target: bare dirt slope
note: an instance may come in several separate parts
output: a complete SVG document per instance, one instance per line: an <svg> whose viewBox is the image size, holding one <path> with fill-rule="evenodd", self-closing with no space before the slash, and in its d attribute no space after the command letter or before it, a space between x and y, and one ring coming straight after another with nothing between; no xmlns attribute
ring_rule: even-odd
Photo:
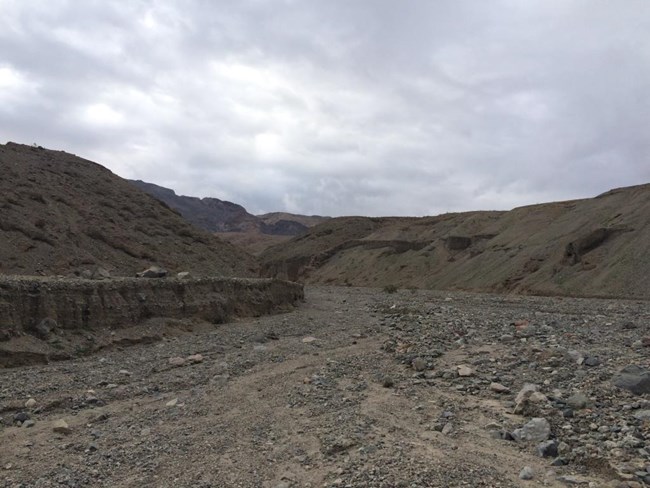
<svg viewBox="0 0 650 488"><path fill-rule="evenodd" d="M214 234L219 238L249 252L255 256L259 256L263 252L270 247L290 240L293 237L289 235L278 235L264 234L254 230L243 232L219 232Z"/></svg>
<svg viewBox="0 0 650 488"><path fill-rule="evenodd" d="M638 338L646 334L650 310L645 302L513 297L402 291L392 295L367 289L339 288L307 288L307 303L294 313L202 328L201 332L179 332L160 343L108 350L82 359L0 371L0 487L52 487L56 486L145 487L153 486L274 488L303 487L508 487L567 486L636 487L648 481L648 399L614 387L611 379L627 363L643 364L648 356ZM537 395L515 405L516 395L526 382L537 385ZM545 426L533 440L518 429L532 421ZM524 481L518 476L527 466L533 479ZM546 457L538 455L539 444L544 444Z"/></svg>
<svg viewBox="0 0 650 488"><path fill-rule="evenodd" d="M269 276L282 276L314 283L329 283L378 286L416 287L547 294L650 298L650 184L613 190L595 198L522 207L506 212L471 212L423 218L374 218L354 217L333 219L310 229L308 233L281 245L270 248L261 255L265 272Z"/></svg>
<svg viewBox="0 0 650 488"><path fill-rule="evenodd" d="M285 212L272 212L267 214L257 215L258 218L268 225L273 225L283 221L292 222L296 222L305 226L306 227L312 227L330 219L330 217L325 217L317 215L304 215Z"/></svg>
<svg viewBox="0 0 650 488"><path fill-rule="evenodd" d="M197 275L223 275L252 276L257 274L257 262L249 254L193 226L163 204L101 166L68 153L10 143L0 146L0 274L68 274L99 266L117 275L131 275L152 264L158 264L172 271L191 271Z"/></svg>

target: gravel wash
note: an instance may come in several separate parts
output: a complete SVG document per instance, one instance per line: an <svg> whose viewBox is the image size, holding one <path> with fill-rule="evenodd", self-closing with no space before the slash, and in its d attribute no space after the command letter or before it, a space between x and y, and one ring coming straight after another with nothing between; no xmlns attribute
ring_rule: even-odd
<svg viewBox="0 0 650 488"><path fill-rule="evenodd" d="M272 488L313 487L501 487L568 486L634 488L650 484L650 378L650 303L639 301L506 296L414 290L385 291L365 288L308 286L305 303L290 313L181 330L157 343L110 349L87 357L43 365L0 370L0 487L249 487Z"/></svg>

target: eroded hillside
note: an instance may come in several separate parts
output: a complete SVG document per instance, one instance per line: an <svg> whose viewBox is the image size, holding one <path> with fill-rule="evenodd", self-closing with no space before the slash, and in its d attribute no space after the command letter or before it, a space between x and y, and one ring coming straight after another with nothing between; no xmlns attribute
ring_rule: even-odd
<svg viewBox="0 0 650 488"><path fill-rule="evenodd" d="M265 275L309 282L378 286L417 287L545 294L650 298L650 185L640 185L611 191L591 199L551 203L522 207L506 212L469 212L422 218L337 218L314 227L305 235L269 249L261 255Z"/></svg>
<svg viewBox="0 0 650 488"><path fill-rule="evenodd" d="M100 165L65 152L9 143L0 147L0 274L45 275L58 274L69 275L99 266L116 275L130 275L152 264L158 264L172 271L190 271L196 275L257 276L257 264L254 258L245 252L190 224L169 208Z"/></svg>

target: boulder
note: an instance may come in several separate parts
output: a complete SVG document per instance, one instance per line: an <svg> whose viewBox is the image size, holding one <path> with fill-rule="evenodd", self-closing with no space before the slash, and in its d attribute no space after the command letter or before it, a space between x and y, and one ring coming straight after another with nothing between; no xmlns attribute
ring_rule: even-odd
<svg viewBox="0 0 650 488"><path fill-rule="evenodd" d="M618 375L613 378L613 382L616 387L627 390L637 395L640 395L650 393L650 371L647 370L637 365L627 365Z"/></svg>

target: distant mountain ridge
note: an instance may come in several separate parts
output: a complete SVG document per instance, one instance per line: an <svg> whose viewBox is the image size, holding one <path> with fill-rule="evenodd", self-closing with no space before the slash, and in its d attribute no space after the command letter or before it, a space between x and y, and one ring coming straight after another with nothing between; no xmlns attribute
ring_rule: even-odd
<svg viewBox="0 0 650 488"><path fill-rule="evenodd" d="M174 190L139 180L128 180L140 189L163 202L191 223L198 227L211 232L225 233L234 232L256 233L279 236L295 236L303 234L312 226L325 221L329 217L309 216L278 212L257 216L250 213L242 206L231 202L209 197L201 198L181 195L177 195Z"/></svg>

